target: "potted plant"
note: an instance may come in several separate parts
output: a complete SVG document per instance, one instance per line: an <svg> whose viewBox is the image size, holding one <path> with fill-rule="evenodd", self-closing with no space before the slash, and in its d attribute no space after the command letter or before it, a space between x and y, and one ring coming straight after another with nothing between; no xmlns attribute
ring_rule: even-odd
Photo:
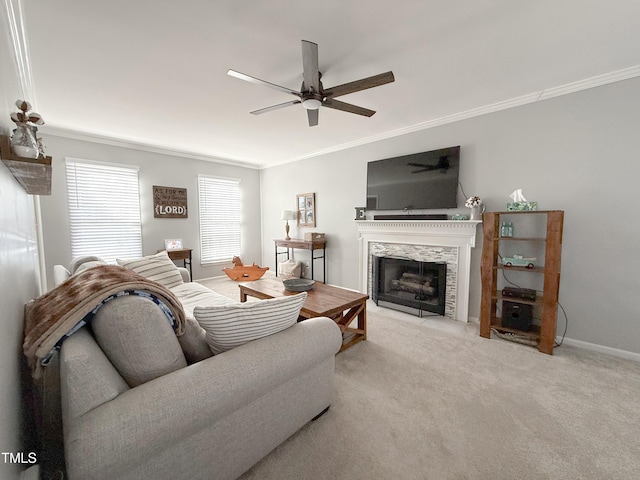
<svg viewBox="0 0 640 480"><path fill-rule="evenodd" d="M16 105L21 111L11 113L11 119L17 126L11 139L11 144L14 154L20 157L37 159L41 152L35 135L36 129L36 125L43 125L44 121L38 113L30 111L32 107L30 103L23 100L17 100Z"/></svg>

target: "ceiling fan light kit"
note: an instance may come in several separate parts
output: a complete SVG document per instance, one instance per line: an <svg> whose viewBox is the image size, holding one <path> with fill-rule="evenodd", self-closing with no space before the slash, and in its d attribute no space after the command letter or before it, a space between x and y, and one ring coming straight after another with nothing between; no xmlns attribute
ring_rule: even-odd
<svg viewBox="0 0 640 480"><path fill-rule="evenodd" d="M393 82L395 78L391 71L326 89L322 85L318 62L318 45L310 41L302 40L303 80L301 90L297 91L275 84L232 70L228 70L228 75L253 83L261 85L296 96L300 99L275 105L250 112L252 114L257 115L300 103L307 111L309 126L314 126L318 124L318 111L321 106L369 117L376 113L375 111L336 100L334 98Z"/></svg>
<svg viewBox="0 0 640 480"><path fill-rule="evenodd" d="M315 110L319 109L322 104L321 100L319 100L315 98L308 98L302 101L302 105L305 109L310 110Z"/></svg>

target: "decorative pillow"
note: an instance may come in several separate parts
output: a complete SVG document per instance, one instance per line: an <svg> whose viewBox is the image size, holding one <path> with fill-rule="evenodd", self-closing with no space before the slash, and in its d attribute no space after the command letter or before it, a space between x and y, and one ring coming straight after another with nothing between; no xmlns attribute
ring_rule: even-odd
<svg viewBox="0 0 640 480"><path fill-rule="evenodd" d="M139 258L125 259L116 259L118 264L134 271L150 280L157 282L167 288L171 288L183 284L183 279L177 267L169 257L166 251L162 251L157 254Z"/></svg>
<svg viewBox="0 0 640 480"><path fill-rule="evenodd" d="M109 301L100 308L90 323L97 343L126 382L132 388L166 374L187 366L187 362L181 348L179 341L164 314L151 299L133 295L119 297Z"/></svg>
<svg viewBox="0 0 640 480"><path fill-rule="evenodd" d="M86 269L91 268L98 265L105 265L108 263L99 257L95 256L81 256L73 259L68 269L71 275L74 275Z"/></svg>
<svg viewBox="0 0 640 480"><path fill-rule="evenodd" d="M302 268L302 262L290 259L280 263L279 266L278 273L286 277L297 278L301 278Z"/></svg>
<svg viewBox="0 0 640 480"><path fill-rule="evenodd" d="M198 306L194 308L194 315L197 321L205 331L207 343L214 354L218 354L251 341L279 332L293 325L297 322L301 308L307 296L306 291L298 294L253 302L239 303L228 305L202 307Z"/></svg>

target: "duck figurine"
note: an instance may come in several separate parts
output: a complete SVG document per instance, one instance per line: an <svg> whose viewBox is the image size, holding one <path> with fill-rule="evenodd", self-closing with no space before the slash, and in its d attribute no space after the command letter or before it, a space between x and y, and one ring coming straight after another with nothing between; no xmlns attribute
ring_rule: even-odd
<svg viewBox="0 0 640 480"><path fill-rule="evenodd" d="M260 279L269 268L270 267L262 267L255 265L255 263L250 266L245 266L237 255L232 258L233 268L224 268L223 271L229 278L235 281L251 281Z"/></svg>

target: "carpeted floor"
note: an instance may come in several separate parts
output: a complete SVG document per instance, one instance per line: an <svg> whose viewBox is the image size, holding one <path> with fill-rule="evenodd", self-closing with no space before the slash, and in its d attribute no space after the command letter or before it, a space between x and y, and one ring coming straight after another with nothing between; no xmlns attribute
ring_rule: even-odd
<svg viewBox="0 0 640 480"><path fill-rule="evenodd" d="M329 412L317 421L307 425L243 475L242 479L278 480L463 479L511 480L518 479L640 479L640 363L565 346L556 349L553 356L542 355L536 349L499 339L486 340L478 336L477 326L447 320L421 319L369 304L368 309L368 339L336 356L335 400ZM238 300L237 286L225 277L201 282L221 293Z"/></svg>

